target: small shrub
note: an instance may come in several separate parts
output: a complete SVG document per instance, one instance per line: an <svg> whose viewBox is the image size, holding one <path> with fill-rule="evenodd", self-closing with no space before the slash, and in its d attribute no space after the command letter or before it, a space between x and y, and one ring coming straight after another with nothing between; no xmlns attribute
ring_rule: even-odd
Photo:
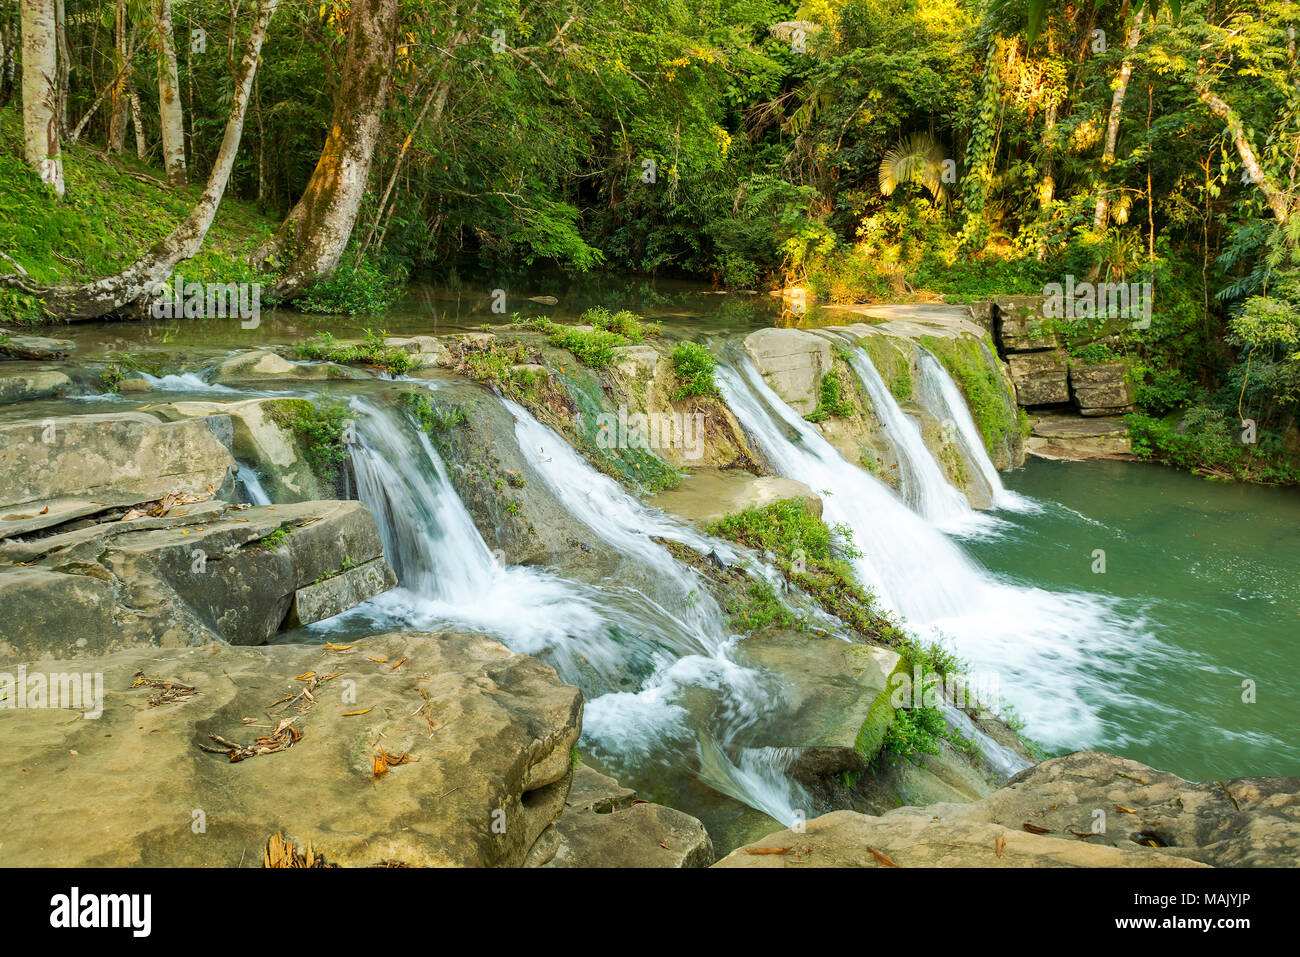
<svg viewBox="0 0 1300 957"><path fill-rule="evenodd" d="M677 380L677 384L669 397L675 402L696 396L719 396L721 393L714 379L716 361L708 350L701 345L691 342L682 342L675 347L671 355L671 359Z"/></svg>

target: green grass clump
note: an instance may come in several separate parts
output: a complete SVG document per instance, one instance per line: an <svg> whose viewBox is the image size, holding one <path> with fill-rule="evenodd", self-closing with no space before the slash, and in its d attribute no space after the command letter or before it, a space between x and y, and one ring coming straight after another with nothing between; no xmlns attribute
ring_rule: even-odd
<svg viewBox="0 0 1300 957"><path fill-rule="evenodd" d="M614 363L614 348L630 344L630 340L621 334L601 329L596 329L588 331L569 326L555 326L548 340L552 346L567 349L585 366L595 369L605 369Z"/></svg>
<svg viewBox="0 0 1300 957"><path fill-rule="evenodd" d="M671 359L676 377L677 383L670 396L671 400L675 402L697 396L720 396L721 392L715 381L716 360L706 348L694 342L682 342L675 347L671 355Z"/></svg>
<svg viewBox="0 0 1300 957"><path fill-rule="evenodd" d="M283 523L272 532L262 538L247 544L273 551L282 547L285 543L289 533L295 527L289 523Z"/></svg>
<svg viewBox="0 0 1300 957"><path fill-rule="evenodd" d="M180 190L166 186L164 172L129 155L109 156L81 145L63 150L66 196L53 198L23 161L21 114L12 108L0 111L0 248L24 268L35 285L62 285L97 279L121 272L186 218L203 189L202 181ZM176 270L188 281L246 281L252 270L246 264L247 257L278 225L278 219L266 216L253 202L243 202L227 192L206 237L203 252ZM0 314L7 323L27 325L45 320L36 297L0 287ZM13 273L13 267L0 259L0 272Z"/></svg>
<svg viewBox="0 0 1300 957"><path fill-rule="evenodd" d="M366 329L364 341L360 344L346 344L339 342L328 332L319 333L311 339L296 345L296 351L300 358L344 364L362 364L383 369L395 376L405 375L413 366L411 355L400 348L385 345L387 333Z"/></svg>
<svg viewBox="0 0 1300 957"><path fill-rule="evenodd" d="M817 407L813 411L804 416L807 421L815 423L820 422L829 417L850 417L854 412L854 405L844 397L845 384L837 370L833 369L825 374L822 379Z"/></svg>
<svg viewBox="0 0 1300 957"><path fill-rule="evenodd" d="M325 314L376 314L385 311L401 296L406 287L407 270L396 263L382 263L366 260L357 265L350 253L345 254L336 270L326 278L316 281L293 304L303 312Z"/></svg>
<svg viewBox="0 0 1300 957"><path fill-rule="evenodd" d="M431 436L446 433L468 424L468 414L462 407L439 400L431 400L427 395L408 392L401 396L401 401L405 409L422 429Z"/></svg>
<svg viewBox="0 0 1300 957"><path fill-rule="evenodd" d="M584 312L580 318L582 323L591 325L598 329L621 335L634 344L641 344L647 336L659 336L663 330L659 323L648 323L626 309L612 313L604 307L595 307Z"/></svg>
<svg viewBox="0 0 1300 957"><path fill-rule="evenodd" d="M303 456L315 476L324 484L331 485L336 481L342 464L348 457L349 451L344 432L347 422L351 417L351 412L343 402L327 402L319 404L306 399L280 399L267 403L268 413L274 423L293 434Z"/></svg>
<svg viewBox="0 0 1300 957"><path fill-rule="evenodd" d="M829 526L814 513L806 500L794 498L781 500L762 507L752 507L717 520L709 525L708 533L738 542L759 552L770 552L775 558L775 564L789 580L805 590L827 610L864 635L891 644L899 644L907 640L906 636L876 608L873 597L858 581L850 563L861 553L853 546L850 529L843 525Z"/></svg>
<svg viewBox="0 0 1300 957"><path fill-rule="evenodd" d="M725 599L724 606L728 614L731 627L743 632L754 632L769 626L792 628L802 627L804 623L787 607L774 587L764 579L754 578L748 580L738 592L731 594Z"/></svg>

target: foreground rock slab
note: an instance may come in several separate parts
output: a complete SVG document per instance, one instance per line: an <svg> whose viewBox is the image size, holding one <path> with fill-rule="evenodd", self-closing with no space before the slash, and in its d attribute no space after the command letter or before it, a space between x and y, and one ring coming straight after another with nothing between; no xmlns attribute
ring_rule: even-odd
<svg viewBox="0 0 1300 957"><path fill-rule="evenodd" d="M240 644L261 644L284 627L321 620L397 585L383 556L381 539L369 508L356 501L326 501L246 508L209 500L171 509L167 514L88 524L59 533L0 543L0 656L70 656L101 653L135 645L182 647L217 640Z"/></svg>
<svg viewBox="0 0 1300 957"><path fill-rule="evenodd" d="M717 866L887 866L869 848L888 856L899 866L1009 867L1050 866L1120 867L1257 866L1300 866L1300 777L1259 777L1196 784L1121 757L1087 750L1046 761L1013 777L1006 786L973 803L904 807L875 817L842 810L808 822L806 834L781 831L729 855ZM781 853L749 853L760 848L788 848Z"/></svg>
<svg viewBox="0 0 1300 957"><path fill-rule="evenodd" d="M649 867L672 868L707 867L715 861L712 843L701 821L683 812L636 799L636 793L583 764L576 769L563 811L557 820L537 841L524 866L557 868L576 867Z"/></svg>
<svg viewBox="0 0 1300 957"><path fill-rule="evenodd" d="M1044 416L1033 421L1031 435L1026 444L1027 451L1044 458L1077 460L1102 457L1128 456L1133 451L1126 422L1121 418L1085 418L1078 416Z"/></svg>
<svg viewBox="0 0 1300 957"><path fill-rule="evenodd" d="M0 538L23 534L107 509L157 500L174 491L218 495L230 490L236 463L230 452L233 430L229 416L211 415L167 424L144 413L115 413L26 420L0 424Z"/></svg>
<svg viewBox="0 0 1300 957"><path fill-rule="evenodd" d="M433 866L517 866L563 808L570 777L570 750L580 734L582 701L578 689L561 683L551 668L481 635L418 633L376 635L341 649L303 645L126 651L77 663L79 669L103 675L103 716L88 720L77 710L0 708L0 801L23 812L0 818L0 862L7 866L260 866L263 846L278 831L343 866L370 866L383 862ZM286 749L234 762L199 745L216 746L210 734L246 746L288 720L302 737ZM150 707L150 698L167 695L159 687L131 687L138 673L186 685L197 693ZM68 671L68 662L28 662L27 673ZM389 769L376 775L376 758Z"/></svg>

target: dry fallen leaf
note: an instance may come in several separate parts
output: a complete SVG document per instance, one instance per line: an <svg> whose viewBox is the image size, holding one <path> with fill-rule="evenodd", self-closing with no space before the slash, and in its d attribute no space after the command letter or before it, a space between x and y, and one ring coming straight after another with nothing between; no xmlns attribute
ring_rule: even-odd
<svg viewBox="0 0 1300 957"><path fill-rule="evenodd" d="M887 855L868 845L864 845L865 847L881 865L893 868L899 868L899 865L891 858Z"/></svg>
<svg viewBox="0 0 1300 957"><path fill-rule="evenodd" d="M361 710L346 712L342 716L357 716L366 714L373 710L373 705L372 707Z"/></svg>
<svg viewBox="0 0 1300 957"><path fill-rule="evenodd" d="M338 645L331 643L326 643L324 646L324 650L331 651L342 651L351 649L353 646L352 644L342 645Z"/></svg>
<svg viewBox="0 0 1300 957"><path fill-rule="evenodd" d="M1002 835L998 835L995 841L995 853L998 858L1001 858L1004 849L1006 845L1005 837Z"/></svg>
<svg viewBox="0 0 1300 957"><path fill-rule="evenodd" d="M793 846L781 848L746 848L746 853L752 855L785 854L793 850Z"/></svg>
<svg viewBox="0 0 1300 957"><path fill-rule="evenodd" d="M1052 833L1051 830L1031 823L1027 822L1023 824L1023 829L1029 833L1038 834L1038 835Z"/></svg>
<svg viewBox="0 0 1300 957"><path fill-rule="evenodd" d="M386 663L389 659L385 657L371 656L367 656L367 659L373 662L380 663Z"/></svg>
<svg viewBox="0 0 1300 957"><path fill-rule="evenodd" d="M1132 814L1138 813L1134 810L1125 806L1116 804L1116 809L1120 812Z"/></svg>

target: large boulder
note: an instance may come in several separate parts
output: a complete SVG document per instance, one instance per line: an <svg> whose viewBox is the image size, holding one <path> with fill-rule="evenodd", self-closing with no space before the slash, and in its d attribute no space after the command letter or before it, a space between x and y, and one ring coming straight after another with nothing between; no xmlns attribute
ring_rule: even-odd
<svg viewBox="0 0 1300 957"><path fill-rule="evenodd" d="M342 646L289 644L250 649L219 645L185 650L130 650L79 662L76 668L102 680L103 710L96 720L82 718L94 702L73 702L73 709L0 707L0 799L8 810L0 821L0 846L8 866L258 866L268 837L279 832L339 865L518 866L563 808L570 777L571 749L580 735L582 699L578 689L561 683L551 668L479 634L389 633ZM246 748L261 738L281 744L300 733L289 747L232 761L212 735ZM68 673L68 662L27 661L26 676ZM16 661L0 669L16 676ZM154 683L137 686L139 672Z"/></svg>
<svg viewBox="0 0 1300 957"><path fill-rule="evenodd" d="M356 501L324 501L245 509L210 501L173 507L162 514L83 524L51 534L0 543L0 606L5 608L5 622L0 628L0 656L61 658L139 645L178 647L220 640L238 644L261 644L283 628L320 620L397 585L384 559L378 531L367 507Z"/></svg>
<svg viewBox="0 0 1300 957"><path fill-rule="evenodd" d="M42 361L64 359L77 348L70 340L20 334L0 328L0 357Z"/></svg>
<svg viewBox="0 0 1300 957"><path fill-rule="evenodd" d="M758 330L745 338L744 345L746 352L771 388L799 414L811 413L817 407L822 376L832 367L831 344L827 339L809 332L795 329L771 329Z"/></svg>
<svg viewBox="0 0 1300 957"><path fill-rule="evenodd" d="M1045 351L1010 355L1007 359L1018 403L1026 407L1068 403L1070 399L1067 362L1063 353L1059 351Z"/></svg>
<svg viewBox="0 0 1300 957"><path fill-rule="evenodd" d="M1083 416L1100 416L1117 415L1133 411L1134 398L1132 385L1129 380L1129 364L1124 361L1090 364L1072 361L1069 365L1069 382L1074 404Z"/></svg>
<svg viewBox="0 0 1300 957"><path fill-rule="evenodd" d="M807 833L779 832L757 843L762 847L792 847L769 862L740 848L721 863L727 866L782 866L792 864L877 866L880 862L867 848L868 844L903 866L1289 866L1300 865L1300 777L1262 777L1195 783L1118 756L1087 750L1046 761L1016 775L1003 787L975 803L904 807L875 817L840 811L807 823ZM1004 843L999 857L994 844L999 837Z"/></svg>
<svg viewBox="0 0 1300 957"><path fill-rule="evenodd" d="M72 383L68 376L61 372L50 370L0 370L0 403L5 403L52 397L60 394L71 387Z"/></svg>
<svg viewBox="0 0 1300 957"><path fill-rule="evenodd" d="M1062 343L1051 322L1043 313L1044 298L1040 296L1015 296L996 300L994 304L998 342L1004 352L1032 351L1058 348Z"/></svg>
<svg viewBox="0 0 1300 957"><path fill-rule="evenodd" d="M263 381L323 381L343 379L363 379L367 377L364 372L333 363L315 362L298 363L287 360L275 353L267 350L252 350L234 355L221 364L214 379L219 384L234 384Z"/></svg>
<svg viewBox="0 0 1300 957"><path fill-rule="evenodd" d="M707 867L715 861L712 843L702 823L684 812L636 799L636 793L584 764L576 768L564 808L554 825L538 838L524 866L557 868L580 867L649 867L672 868Z"/></svg>
<svg viewBox="0 0 1300 957"><path fill-rule="evenodd" d="M0 424L0 538L23 534L111 508L158 500L172 492L221 496L231 491L236 464L230 452L232 425L228 415L212 415L168 424L144 413L115 413L26 420Z"/></svg>
<svg viewBox="0 0 1300 957"><path fill-rule="evenodd" d="M260 472L262 485L272 501L279 503L304 501L326 497L333 492L312 471L300 441L290 429L281 424L286 419L276 412L291 403L307 401L299 399L258 398L232 402L182 401L157 407L151 411L163 418L172 420L220 414L228 415L233 425L232 449L236 457Z"/></svg>
<svg viewBox="0 0 1300 957"><path fill-rule="evenodd" d="M739 661L783 676L780 730L783 739L751 742L756 745L790 749L790 772L798 781L815 790L843 773L863 770L877 754L894 716L889 678L903 665L898 654L888 649L795 631L768 631L749 636L739 645Z"/></svg>

